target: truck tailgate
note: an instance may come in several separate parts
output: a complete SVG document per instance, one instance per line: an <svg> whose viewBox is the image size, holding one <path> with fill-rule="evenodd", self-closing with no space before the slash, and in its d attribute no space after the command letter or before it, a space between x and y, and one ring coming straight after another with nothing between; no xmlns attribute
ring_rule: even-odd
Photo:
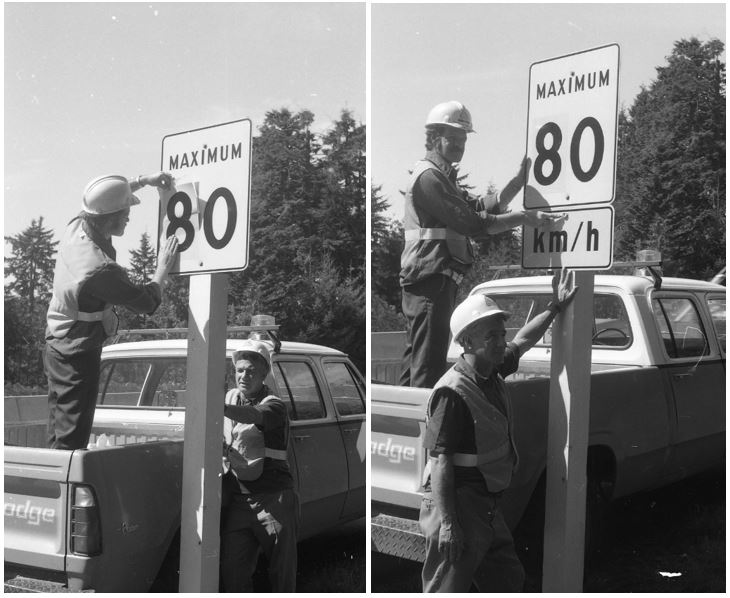
<svg viewBox="0 0 730 598"><path fill-rule="evenodd" d="M431 390L426 389L391 386L383 386L384 392L378 393L372 400L371 425L371 498L375 501L379 501L413 509L419 508L421 500L421 479L426 457L421 441L425 426L425 405Z"/></svg>
<svg viewBox="0 0 730 598"><path fill-rule="evenodd" d="M5 446L4 451L4 558L6 562L19 563L62 573L65 569L66 531L65 527L68 497L67 488L68 471L73 451Z"/></svg>

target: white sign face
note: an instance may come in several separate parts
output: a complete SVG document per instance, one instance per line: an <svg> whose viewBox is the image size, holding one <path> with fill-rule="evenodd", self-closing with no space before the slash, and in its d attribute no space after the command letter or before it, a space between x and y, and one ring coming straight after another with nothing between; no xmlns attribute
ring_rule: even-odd
<svg viewBox="0 0 730 598"><path fill-rule="evenodd" d="M554 226L553 230L547 229L540 230L527 225L523 226L522 251L522 266L527 269L536 268L608 269L612 266L613 248L613 229L614 213L612 205L599 207L583 208L562 211L566 216L562 223Z"/></svg>
<svg viewBox="0 0 730 598"><path fill-rule="evenodd" d="M251 121L247 119L167 136L162 141L162 170L171 173L174 178L174 188L160 193L161 198L158 222L158 247L169 236L176 235L179 243L179 262L171 272L179 274L194 274L243 270L248 264L250 205L251 144L252 134Z"/></svg>
<svg viewBox="0 0 730 598"><path fill-rule="evenodd" d="M611 202L614 198L616 151L619 64L619 46L614 44L532 64L530 69L528 110L527 155L533 160L524 194L524 208L529 209L547 209L551 207L568 207Z"/></svg>

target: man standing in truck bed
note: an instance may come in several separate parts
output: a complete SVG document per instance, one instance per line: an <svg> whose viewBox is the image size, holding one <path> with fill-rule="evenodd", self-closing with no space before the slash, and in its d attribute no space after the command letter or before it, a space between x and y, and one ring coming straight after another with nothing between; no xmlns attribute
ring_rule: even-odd
<svg viewBox="0 0 730 598"><path fill-rule="evenodd" d="M121 304L134 312L152 314L160 304L164 286L174 262L178 243L174 236L170 237L160 249L156 270L150 282L142 285L134 284L122 267L115 262L116 253L111 241L112 237L123 235L128 221L131 207L140 203L134 192L147 184L168 189L172 183L171 174L160 172L128 180L124 176L106 175L93 179L84 190L81 213L70 222L60 243L54 274L52 297L47 314L46 345L44 356L44 365L48 381L49 416L48 427L48 446L55 449L72 450L87 447L93 423L98 390L102 344L106 338L116 333L118 320L113 308Z"/></svg>
<svg viewBox="0 0 730 598"><path fill-rule="evenodd" d="M542 337L553 320L572 300L577 290L564 270L553 278L553 298L547 310L536 316L518 331L512 342L505 342L505 320L510 316L487 296L480 294L471 295L456 307L449 323L455 340L464 349L461 358L435 385L427 406L427 424L423 444L430 454L419 520L419 524L426 539L426 556L422 573L424 592L468 592L473 582L480 592L520 592L524 582L524 571L515 551L512 537L500 509L499 498L509 484L518 460L512 436L512 407L503 378L517 371L520 357Z"/></svg>
<svg viewBox="0 0 730 598"><path fill-rule="evenodd" d="M426 157L415 165L406 191L404 224L405 244L401 257L400 284L402 288L402 309L408 323L407 336L399 385L430 388L447 369L446 355L449 338L449 319L454 307L458 285L471 267L474 260L470 237L503 232L526 222L535 227L549 223L554 217L547 213L538 211L505 212L507 206L526 182L529 160L525 159L517 174L498 195L479 200L458 187L456 164L463 158L468 133L474 132L470 113L460 102L450 101L436 105L429 113L426 123Z"/></svg>

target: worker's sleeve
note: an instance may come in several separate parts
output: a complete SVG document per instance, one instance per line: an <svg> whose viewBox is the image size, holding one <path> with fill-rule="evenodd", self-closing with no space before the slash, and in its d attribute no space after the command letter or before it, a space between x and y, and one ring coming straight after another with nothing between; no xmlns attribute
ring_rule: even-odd
<svg viewBox="0 0 730 598"><path fill-rule="evenodd" d="M259 410L263 417L263 421L261 425L264 431L285 427L288 416L287 409L285 403L279 398L272 398L255 406L256 409Z"/></svg>
<svg viewBox="0 0 730 598"><path fill-rule="evenodd" d="M448 388L442 388L437 391L431 402L432 412L428 421L424 436L423 447L432 454L475 453L475 447L474 428L470 412L463 399L454 391Z"/></svg>
<svg viewBox="0 0 730 598"><path fill-rule="evenodd" d="M413 187L413 197L414 205L455 231L466 236L473 236L485 232L485 222L475 210L472 203L461 193L455 191L446 178L438 174L432 169L428 169L419 176Z"/></svg>
<svg viewBox="0 0 730 598"><path fill-rule="evenodd" d="M84 284L79 298L80 309L84 310L81 303L85 295L100 300L105 303L123 306L137 313L151 314L159 307L162 297L160 286L155 282L139 285L132 282L123 268L117 264L110 264L95 274Z"/></svg>

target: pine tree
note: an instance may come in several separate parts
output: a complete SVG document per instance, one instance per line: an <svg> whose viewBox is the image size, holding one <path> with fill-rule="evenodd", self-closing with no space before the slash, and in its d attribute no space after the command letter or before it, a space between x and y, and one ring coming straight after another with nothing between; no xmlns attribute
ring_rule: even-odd
<svg viewBox="0 0 730 598"><path fill-rule="evenodd" d="M45 317L52 293L53 275L55 263L54 256L58 242L53 240L53 231L43 227L43 217L32 221L30 226L17 235L5 237L5 241L11 245L11 255L6 258L5 273L6 278L4 307L5 365L5 381L27 385L44 385L45 381L41 356L44 343Z"/></svg>
<svg viewBox="0 0 730 598"><path fill-rule="evenodd" d="M633 259L637 249L652 248L662 251L665 274L702 278L709 278L725 264L725 65L720 59L725 46L718 39L702 43L693 38L676 42L665 66L657 67L657 80L639 93L633 105L620 119L620 128L616 206L619 234L615 253L621 259Z"/></svg>
<svg viewBox="0 0 730 598"><path fill-rule="evenodd" d="M155 252L150 243L149 235L145 232L141 236L139 249L130 251L130 265L129 272L130 280L137 284L147 284L151 280L156 268L156 264L157 260Z"/></svg>
<svg viewBox="0 0 730 598"><path fill-rule="evenodd" d="M340 272L355 275L364 283L365 279L365 238L366 216L365 189L366 191L365 130L364 125L356 123L349 111L343 110L340 120L336 121L332 129L324 134L322 140L322 158L317 165L323 170L324 186L319 205L315 212L318 224L318 235L322 242L321 249L332 257Z"/></svg>
<svg viewBox="0 0 730 598"><path fill-rule="evenodd" d="M378 297L386 304L400 312L401 294L399 279L400 265L400 258L403 248L404 239L403 227L400 221L387 217L385 213L389 206L387 199L381 196L381 186L372 186L371 191L371 294ZM382 311L383 315L387 315L387 311Z"/></svg>
<svg viewBox="0 0 730 598"><path fill-rule="evenodd" d="M54 257L58 241L53 241L53 231L43 227L43 216L37 220L33 219L30 226L15 236L5 236L5 241L11 245L11 255L5 260L5 277L11 280L5 284L6 293L12 293L23 299L29 313L34 313L38 304L43 304L46 308L52 293L53 275L55 263Z"/></svg>

